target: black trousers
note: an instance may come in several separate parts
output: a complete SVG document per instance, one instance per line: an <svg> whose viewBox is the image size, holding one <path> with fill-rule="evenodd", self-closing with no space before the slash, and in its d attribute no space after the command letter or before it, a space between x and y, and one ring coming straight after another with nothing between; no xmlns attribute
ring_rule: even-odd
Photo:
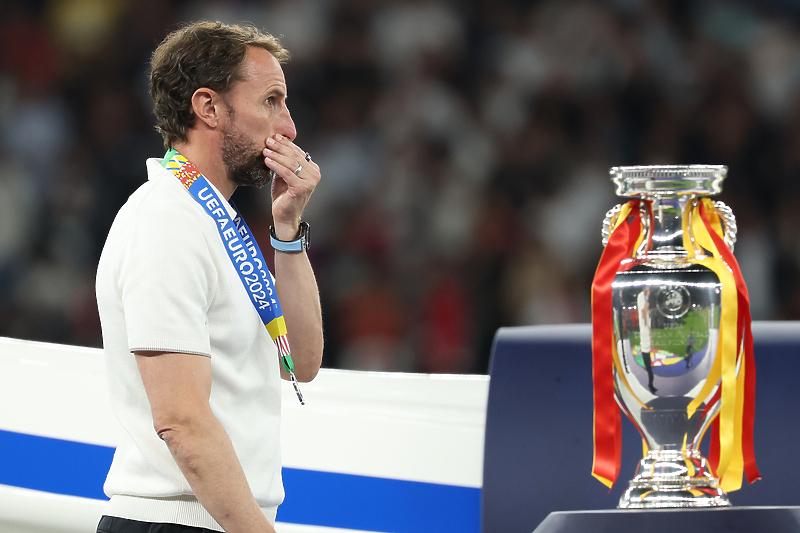
<svg viewBox="0 0 800 533"><path fill-rule="evenodd" d="M109 516L101 516L96 533L218 533L214 531L204 528L166 523L158 523L144 522Z"/></svg>

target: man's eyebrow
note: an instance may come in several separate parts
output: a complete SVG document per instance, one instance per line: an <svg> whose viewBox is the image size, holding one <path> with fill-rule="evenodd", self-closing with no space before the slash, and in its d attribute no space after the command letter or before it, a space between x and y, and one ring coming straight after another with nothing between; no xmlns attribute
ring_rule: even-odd
<svg viewBox="0 0 800 533"><path fill-rule="evenodd" d="M279 96L285 98L287 97L287 93L282 87L278 86L272 86L264 92L264 96Z"/></svg>

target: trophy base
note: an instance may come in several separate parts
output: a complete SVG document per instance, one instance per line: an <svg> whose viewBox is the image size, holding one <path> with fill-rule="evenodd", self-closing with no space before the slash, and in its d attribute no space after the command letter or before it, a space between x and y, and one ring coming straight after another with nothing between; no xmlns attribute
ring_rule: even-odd
<svg viewBox="0 0 800 533"><path fill-rule="evenodd" d="M706 459L696 450L681 451L677 450L652 450L640 461L636 474L629 487L620 499L618 507L636 509L725 507L731 505L726 493L719 487L719 480L712 475Z"/></svg>

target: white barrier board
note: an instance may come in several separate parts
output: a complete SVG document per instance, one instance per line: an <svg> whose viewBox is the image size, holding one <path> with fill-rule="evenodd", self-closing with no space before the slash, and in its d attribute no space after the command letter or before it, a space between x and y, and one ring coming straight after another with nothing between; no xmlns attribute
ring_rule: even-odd
<svg viewBox="0 0 800 533"><path fill-rule="evenodd" d="M307 405L300 406L289 383L283 383L282 449L287 497L278 514L279 533L302 533L339 531L422 531L419 526L430 522L425 513L450 513L464 517L460 526L446 516L442 520L462 530L479 532L479 494L482 483L483 450L488 377L359 372L323 369L315 380L302 386ZM118 440L120 429L109 404L102 350L0 338L0 530L24 533L93 531L102 510L102 494L88 498L69 488L70 479L32 479L46 474L4 478L2 464L12 465L19 453L16 442L42 442L45 449L85 445L87 457L106 457ZM304 509L304 496L313 502L350 491L359 491L351 511L340 509L348 503L335 503L336 512L326 512L317 502ZM391 511L380 508L390 502L399 509ZM295 491L294 485L304 483L311 485ZM25 465L15 465L16 472L24 472ZM63 488L47 489L51 485Z"/></svg>

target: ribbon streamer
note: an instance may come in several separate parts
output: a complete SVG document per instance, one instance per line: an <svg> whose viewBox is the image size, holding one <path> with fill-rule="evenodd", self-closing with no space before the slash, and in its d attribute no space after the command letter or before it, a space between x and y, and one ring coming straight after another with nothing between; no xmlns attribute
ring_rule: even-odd
<svg viewBox="0 0 800 533"><path fill-rule="evenodd" d="M724 242L719 224L719 217L711 200L704 198L701 203L698 212L706 227L712 226L707 213L712 213L716 220L715 231L709 233L717 249L732 272L736 282L739 314L737 324L737 347L743 351L744 360L741 362L740 375L737 379L737 407L736 420L741 426L741 450L745 477L750 484L761 478L755 459L754 446L755 383L756 377L750 308L749 294L738 264L731 250ZM741 473L738 474L736 488L727 490L735 490L741 487Z"/></svg>
<svg viewBox="0 0 800 533"><path fill-rule="evenodd" d="M593 365L594 407L594 425L593 429L594 453L592 475L611 489L618 476L621 462L621 419L619 410L614 400L613 367L613 355L614 337L612 319L612 292L611 285L623 260L630 259L642 237L642 226L638 201L631 201L626 204L618 215L617 222L610 235L597 269L592 287L592 300L593 330L592 343Z"/></svg>

